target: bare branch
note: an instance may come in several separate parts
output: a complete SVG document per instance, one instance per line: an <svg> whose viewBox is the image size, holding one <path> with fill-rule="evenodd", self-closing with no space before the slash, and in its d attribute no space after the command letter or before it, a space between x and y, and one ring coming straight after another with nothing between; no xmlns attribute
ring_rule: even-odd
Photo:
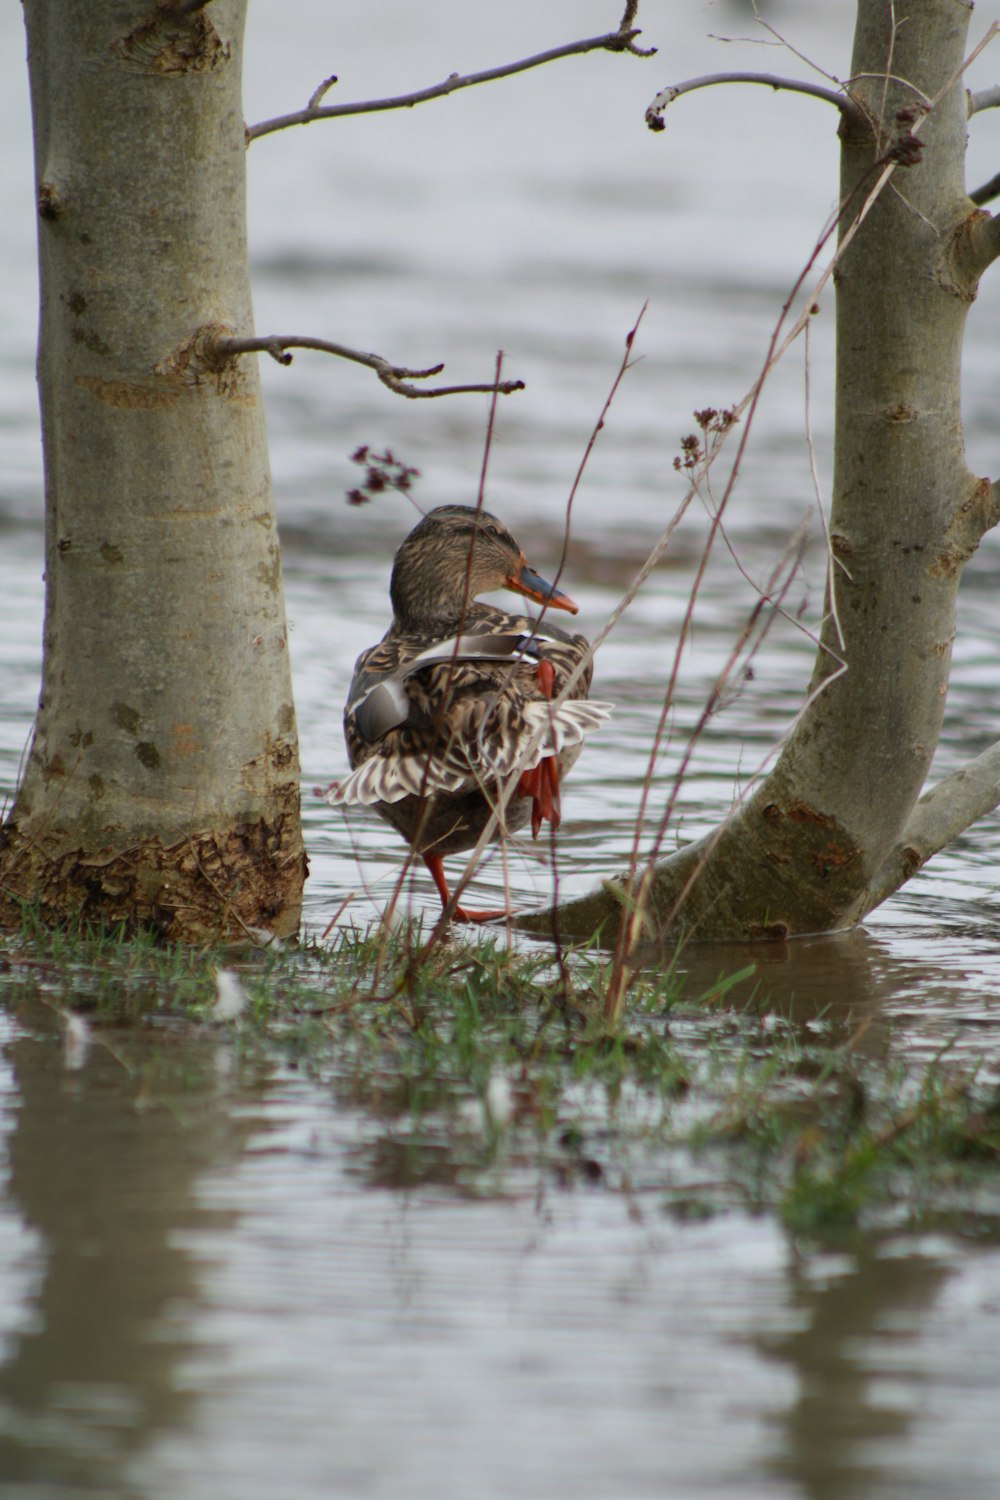
<svg viewBox="0 0 1000 1500"><path fill-rule="evenodd" d="M1000 85L996 85L981 91L968 93L968 112L970 117L976 113L994 107L1000 107Z"/></svg>
<svg viewBox="0 0 1000 1500"><path fill-rule="evenodd" d="M566 44L512 63L466 75L454 73L440 83L421 90L393 97L324 107L318 103L326 89L322 84L304 109L248 127L247 136L248 142L282 129L319 120L405 108L449 95L459 90L523 72L559 59L599 50L626 52L643 57L654 56L656 48L640 49L634 41L642 33L633 26L638 0L628 0L621 24L615 32Z"/></svg>
<svg viewBox="0 0 1000 1500"><path fill-rule="evenodd" d="M441 363L425 369L413 369L392 364L381 356L356 350L335 342L308 337L272 335L245 337L213 334L203 345L206 360L212 365L241 354L260 352L266 353L283 365L291 364L292 356L288 351L293 348L303 348L328 353L371 368L389 389L410 399L431 398L462 393L489 393L510 394L524 388L524 382L519 380L435 387L417 387L407 382L428 379L440 373L445 366Z"/></svg>
<svg viewBox="0 0 1000 1500"><path fill-rule="evenodd" d="M978 206L982 206L1000 195L1000 172L987 182L968 194L972 201Z"/></svg>
<svg viewBox="0 0 1000 1500"><path fill-rule="evenodd" d="M866 910L872 910L906 882L927 861L967 828L1000 805L1000 744L995 744L922 795L915 806L898 844L875 876L866 896Z"/></svg>
<svg viewBox="0 0 1000 1500"><path fill-rule="evenodd" d="M713 85L731 83L755 83L779 90L798 92L819 98L836 106L843 116L852 123L860 123L864 117L855 103L845 94L815 83L767 74L741 71L712 74L688 80L676 85L669 85L657 94L646 111L646 123L652 131L665 130L663 111L682 94Z"/></svg>

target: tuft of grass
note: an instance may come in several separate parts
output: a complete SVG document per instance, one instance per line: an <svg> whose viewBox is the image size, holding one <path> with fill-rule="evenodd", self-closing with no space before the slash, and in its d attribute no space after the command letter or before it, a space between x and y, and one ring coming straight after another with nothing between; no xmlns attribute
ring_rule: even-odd
<svg viewBox="0 0 1000 1500"><path fill-rule="evenodd" d="M766 994L738 1004L733 986L750 972L718 980L702 997L687 997L679 967L633 976L621 1021L608 1022L609 959L593 950L563 954L509 945L487 933L428 946L421 932L341 932L331 941L284 948L196 950L108 933L48 932L27 915L21 933L0 940L0 983L7 1008L29 1015L44 1006L69 1026L81 1019L122 1059L132 1038L181 1041L204 1059L220 1039L238 1042L242 1054L303 1068L361 1122L354 1168L373 1182L415 1191L431 1185L470 1196L574 1186L624 1194L631 1213L666 1213L683 1222L740 1208L773 1215L797 1241L818 1242L883 1225L981 1230L1000 1226L1000 1093L994 1080L940 1057L927 1064L860 1045L863 1027L798 1024L769 1010ZM228 1007L220 1007L219 971L231 978Z"/></svg>

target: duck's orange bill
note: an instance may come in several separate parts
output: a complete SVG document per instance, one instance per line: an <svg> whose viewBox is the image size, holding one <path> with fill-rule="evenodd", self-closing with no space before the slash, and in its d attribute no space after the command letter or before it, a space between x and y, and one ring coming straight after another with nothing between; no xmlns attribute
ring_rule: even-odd
<svg viewBox="0 0 1000 1500"><path fill-rule="evenodd" d="M505 581L508 588L540 603L575 614L579 613L579 607L570 597L548 582L527 565L523 560L516 573L509 576Z"/></svg>

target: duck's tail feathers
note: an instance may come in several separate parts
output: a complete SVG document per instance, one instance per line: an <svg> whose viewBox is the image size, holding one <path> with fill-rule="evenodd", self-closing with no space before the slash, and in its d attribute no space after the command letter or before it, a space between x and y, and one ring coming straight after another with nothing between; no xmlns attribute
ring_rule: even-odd
<svg viewBox="0 0 1000 1500"><path fill-rule="evenodd" d="M554 709L547 701L534 701L524 705L523 711L528 731L525 736L499 748L491 760L491 770L501 778L518 767L522 772L531 770L546 757L559 754L582 743L588 734L602 727L610 717L613 704L592 700L567 700ZM524 757L524 745L532 740L536 741L530 755Z"/></svg>
<svg viewBox="0 0 1000 1500"><path fill-rule="evenodd" d="M466 789L470 775L419 756L388 757L373 755L343 780L332 785L324 795L324 800L335 806L356 804L371 805L381 802L394 803L409 795L428 796L438 792L456 792Z"/></svg>
<svg viewBox="0 0 1000 1500"><path fill-rule="evenodd" d="M547 701L524 704L525 732L491 745L477 766L458 757L450 761L419 755L372 755L340 782L332 784L323 797L333 806L398 802L408 795L426 796L469 791L484 774L501 780L516 771L529 772L545 758L579 745L587 734L603 726L610 716L612 705L592 700L567 700L554 709ZM525 757L525 746L538 738L531 752Z"/></svg>

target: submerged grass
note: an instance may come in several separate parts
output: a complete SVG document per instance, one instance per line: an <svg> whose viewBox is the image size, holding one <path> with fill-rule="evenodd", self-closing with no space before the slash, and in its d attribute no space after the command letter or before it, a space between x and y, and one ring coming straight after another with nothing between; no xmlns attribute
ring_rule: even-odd
<svg viewBox="0 0 1000 1500"><path fill-rule="evenodd" d="M731 988L747 971L692 997L674 968L635 977L623 1022L610 1028L606 1019L608 957L583 950L555 962L548 950L515 948L480 932L472 940L422 946L420 933L342 932L331 942L269 951L199 951L103 934L78 936L44 930L27 917L21 934L0 941L0 998L22 1026L56 1015L67 1033L105 1046L126 1065L130 1044L164 1034L204 1054L221 1038L237 1044L241 1056L307 1071L350 1116L354 1168L370 1182L412 1189L432 1185L467 1195L518 1193L548 1184L585 1184L626 1195L630 1206L686 1218L714 1215L736 1206L777 1216L797 1239L822 1242L862 1227L942 1227L979 1233L1000 1229L1000 1089L995 1078L940 1057L927 1064L894 1051L891 1035L874 1045L866 1027L814 1017L807 1023L774 1014L762 992L737 1003Z"/></svg>

